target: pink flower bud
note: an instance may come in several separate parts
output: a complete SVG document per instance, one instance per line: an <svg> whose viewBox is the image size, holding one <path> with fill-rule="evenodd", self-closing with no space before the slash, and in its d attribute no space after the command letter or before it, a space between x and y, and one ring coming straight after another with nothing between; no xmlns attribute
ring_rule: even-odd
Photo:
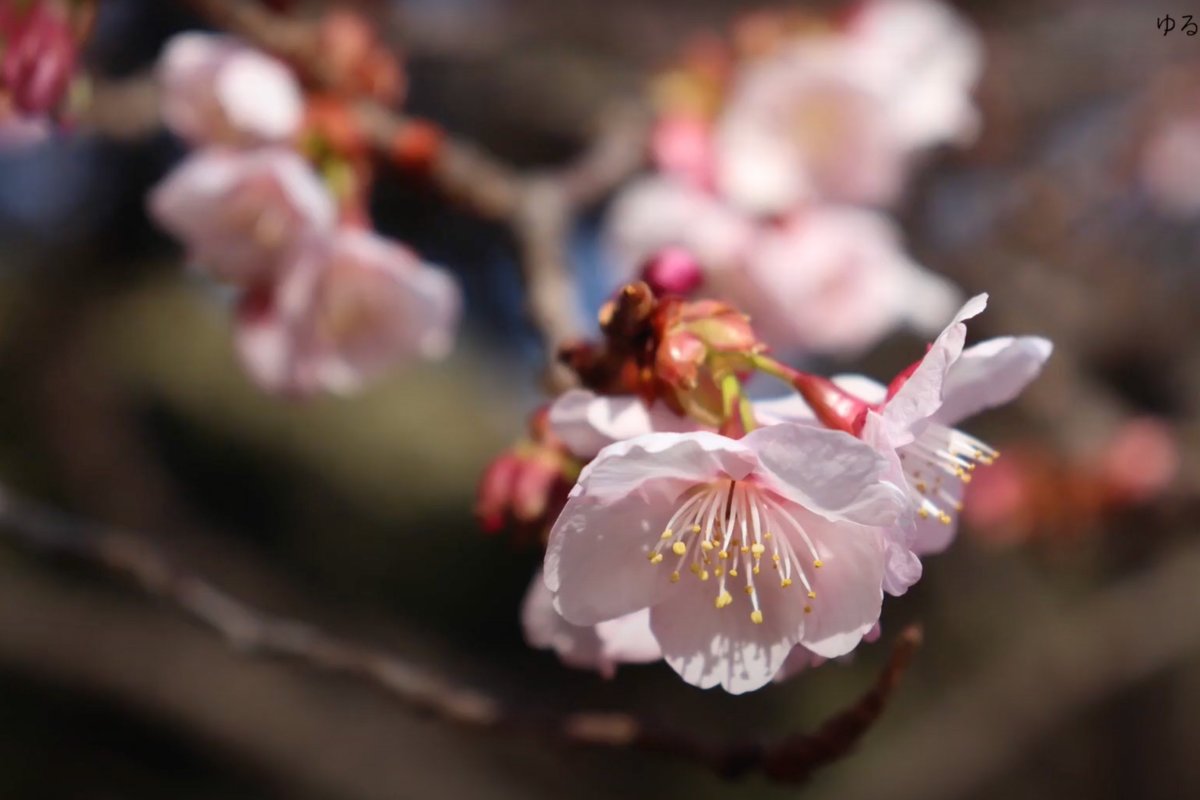
<svg viewBox="0 0 1200 800"><path fill-rule="evenodd" d="M36 6L20 19L14 18L8 21L2 34L7 41L0 70L0 79L10 94L12 105L17 111L29 114L47 114L55 110L61 102L74 72L77 58L77 46L66 18L43 5Z"/></svg>
<svg viewBox="0 0 1200 800"><path fill-rule="evenodd" d="M671 295L688 296L703 283L703 272L699 264L689 251L680 247L667 247L648 260L643 270L642 278L651 288L656 296Z"/></svg>

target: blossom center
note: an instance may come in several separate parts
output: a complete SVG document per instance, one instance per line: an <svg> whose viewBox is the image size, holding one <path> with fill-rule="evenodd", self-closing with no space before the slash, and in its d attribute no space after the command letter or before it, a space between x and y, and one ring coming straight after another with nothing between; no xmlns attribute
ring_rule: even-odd
<svg viewBox="0 0 1200 800"><path fill-rule="evenodd" d="M990 465L1000 456L999 452L975 437L958 430L931 423L925 427L912 443L900 448L899 455L907 479L910 496L916 505L918 515L923 519L936 519L947 525L953 521L952 512L962 511L961 486L971 481L971 474L979 464Z"/></svg>
<svg viewBox="0 0 1200 800"><path fill-rule="evenodd" d="M810 613L816 596L810 570L821 569L823 563L812 540L784 503L770 492L751 482L725 479L694 487L680 496L679 505L648 557L653 566L673 558L674 565L670 580L677 583L685 572L702 582L714 580L716 592L714 604L718 610L734 604L733 586L740 584L749 604L751 621L760 625L764 618L759 592L763 585L786 589L798 580L808 593L804 613ZM764 562L775 575L768 581L762 574Z"/></svg>

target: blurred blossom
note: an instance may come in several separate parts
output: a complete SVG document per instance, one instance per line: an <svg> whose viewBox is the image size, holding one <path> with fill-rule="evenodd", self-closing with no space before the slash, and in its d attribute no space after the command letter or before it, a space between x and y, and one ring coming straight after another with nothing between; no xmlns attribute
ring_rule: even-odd
<svg viewBox="0 0 1200 800"><path fill-rule="evenodd" d="M962 297L953 284L916 264L903 250L898 229L888 217L874 210L814 205L775 222L757 222L725 205L712 196L676 180L648 179L624 192L611 212L608 234L610 247L620 275L632 275L639 269L652 269L663 253L679 248L691 254L703 273L703 283L695 285L699 293L733 300L751 316L757 332L773 347L825 353L853 354L868 348L895 327L905 323L921 333L934 333L951 315Z"/></svg>
<svg viewBox="0 0 1200 800"><path fill-rule="evenodd" d="M724 198L752 214L779 214L812 200L888 205L899 196L916 152L940 143L970 141L979 125L970 93L981 72L982 50L977 33L947 6L925 0L874 0L861 4L839 24L795 24L789 18L762 13L744 23L739 31L744 57L726 84L675 79L654 138L654 154L660 169L715 188ZM709 119L696 112L695 87L699 82L721 97Z"/></svg>
<svg viewBox="0 0 1200 800"><path fill-rule="evenodd" d="M839 656L853 649L878 620L882 597L883 541L880 525L892 524L904 508L897 488L877 480L886 464L872 449L846 435L812 426L782 424L761 428L737 440L704 431L685 433L654 433L609 445L585 468L551 534L545 564L546 585L554 595L554 608L570 623L587 627L649 608L651 628L667 662L690 684L740 693L760 688L777 674L795 645L801 644L823 657Z"/></svg>
<svg viewBox="0 0 1200 800"><path fill-rule="evenodd" d="M1117 430L1105 447L1101 461L1101 469L1106 482L1117 499L1133 504L1146 502L1160 495L1176 477L1179 468L1180 456L1175 434L1164 421L1151 417L1140 417L1125 421Z"/></svg>
<svg viewBox="0 0 1200 800"><path fill-rule="evenodd" d="M531 647L554 650L563 663L576 668L596 670L605 678L612 678L619 663L651 663L662 659L662 653L650 628L650 614L648 609L641 609L630 614L590 626L577 626L566 621L554 608L553 599L540 570L534 576L522 604L521 621L526 640Z"/></svg>
<svg viewBox="0 0 1200 800"><path fill-rule="evenodd" d="M1163 212L1172 216L1187 218L1200 215L1200 113L1168 119L1160 123L1143 144L1140 167L1142 184L1153 203Z"/></svg>
<svg viewBox="0 0 1200 800"><path fill-rule="evenodd" d="M187 245L189 263L219 280L246 286L278 279L290 265L293 250L313 235L331 232L335 221L334 203L322 182L300 156L287 149L270 148L247 152L204 150L190 156L155 188L149 198L149 209L157 222Z"/></svg>
<svg viewBox="0 0 1200 800"><path fill-rule="evenodd" d="M902 323L924 334L935 332L952 314L962 296L951 283L913 262L902 248L898 229L889 218L875 211L848 207L818 206L796 214L777 225L764 227L741 272L727 272L713 278L717 290L740 301L768 342L783 343L812 352L851 354L863 351Z"/></svg>
<svg viewBox="0 0 1200 800"><path fill-rule="evenodd" d="M253 378L267 391L298 395L320 391L351 392L395 363L412 358L443 358L452 347L460 306L458 287L445 272L425 264L409 249L365 230L341 229L330 237L306 237L293 252L294 261L276 284L259 287L247 294L238 309L237 345L242 361Z"/></svg>
<svg viewBox="0 0 1200 800"><path fill-rule="evenodd" d="M163 91L162 112L164 122L171 131L195 145L220 144L243 146L288 140L297 133L303 118L303 100L300 88L290 69L277 59L250 48L227 36L192 32L177 35L166 44L157 70Z"/></svg>
<svg viewBox="0 0 1200 800"><path fill-rule="evenodd" d="M660 251L647 262L643 270L642 278L656 295L688 295L703 283L703 271L690 251L680 247L669 247Z"/></svg>

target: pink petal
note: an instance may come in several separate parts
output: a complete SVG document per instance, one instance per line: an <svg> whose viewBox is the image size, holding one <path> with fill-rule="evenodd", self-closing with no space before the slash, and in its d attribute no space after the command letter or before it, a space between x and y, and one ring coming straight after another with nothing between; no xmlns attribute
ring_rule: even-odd
<svg viewBox="0 0 1200 800"><path fill-rule="evenodd" d="M555 607L566 620L576 625L590 625L624 616L653 605L670 587L668 571L650 563L647 556L674 510L672 503L649 499L636 492L606 503L590 497L572 497L567 503L551 531L544 564L545 585L555 596Z"/></svg>
<svg viewBox="0 0 1200 800"><path fill-rule="evenodd" d="M878 621L881 607L885 541L881 529L844 523L832 523L813 516L802 523L817 547L823 566L811 573L816 598L811 601L812 610L805 622L801 643L818 655L829 658L843 655L853 649Z"/></svg>
<svg viewBox="0 0 1200 800"><path fill-rule="evenodd" d="M705 430L686 433L653 433L608 445L584 468L574 493L609 501L621 498L633 492L647 493L655 489L684 487L712 481L725 476L739 481L752 473L758 465L758 459L742 440L734 440Z"/></svg>
<svg viewBox="0 0 1200 800"><path fill-rule="evenodd" d="M1003 337L985 341L964 350L961 356L947 371L943 388L943 404L934 416L935 421L952 427L959 421L986 409L1004 404L1012 400L1038 375L1053 349L1052 343L1041 337L1028 336L1024 337Z"/></svg>
<svg viewBox="0 0 1200 800"><path fill-rule="evenodd" d="M781 424L756 429L740 441L756 453L763 467L759 477L776 492L803 507L832 520L848 520L865 524L884 525L893 523L908 508L903 494L896 486L879 480L888 463L873 448L847 434L807 425Z"/></svg>
<svg viewBox="0 0 1200 800"><path fill-rule="evenodd" d="M603 397L583 389L572 389L557 398L549 409L549 421L553 431L577 457L590 458L609 444L653 432L682 432L696 429L696 424L675 414L658 402L649 408L636 396Z"/></svg>
<svg viewBox="0 0 1200 800"><path fill-rule="evenodd" d="M884 407L883 416L887 423L897 434L893 439L893 444L898 447L908 443L900 433L933 415L941 405L943 398L943 383L951 366L961 355L966 336L966 327L964 321L978 315L986 306L987 294L980 294L968 300L951 322L933 343L918 367Z"/></svg>
<svg viewBox="0 0 1200 800"><path fill-rule="evenodd" d="M805 624L802 606L780 591L761 591L763 622L757 625L750 619L749 606L740 602L721 609L714 608L714 588L707 582L688 580L675 585L669 597L651 609L651 627L662 649L664 660L688 683L704 689L719 685L733 695L756 690L769 683L784 663Z"/></svg>

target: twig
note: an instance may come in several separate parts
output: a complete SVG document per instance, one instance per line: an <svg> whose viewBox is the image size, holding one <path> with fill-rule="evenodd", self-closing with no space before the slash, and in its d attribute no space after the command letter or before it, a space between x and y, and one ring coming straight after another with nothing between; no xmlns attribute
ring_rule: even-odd
<svg viewBox="0 0 1200 800"><path fill-rule="evenodd" d="M811 734L793 734L772 742L713 744L685 732L660 729L626 713L577 712L563 716L533 714L508 708L486 694L452 684L379 648L346 640L310 625L257 610L197 575L175 565L145 537L71 517L0 492L0 531L12 540L44 554L79 561L143 590L220 634L233 648L245 654L293 660L314 668L359 680L382 690L409 707L470 728L517 731L579 746L637 750L665 754L703 765L726 777L738 777L757 770L779 782L796 783L805 780L815 769L839 759L853 749L882 713L921 640L918 628L903 631L877 681L857 701Z"/></svg>

